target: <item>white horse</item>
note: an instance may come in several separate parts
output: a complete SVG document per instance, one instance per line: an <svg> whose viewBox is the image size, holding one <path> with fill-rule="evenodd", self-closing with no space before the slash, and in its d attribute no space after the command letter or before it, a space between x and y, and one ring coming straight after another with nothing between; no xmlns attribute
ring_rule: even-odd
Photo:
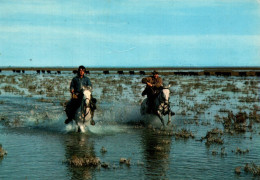
<svg viewBox="0 0 260 180"><path fill-rule="evenodd" d="M141 110L140 108L141 115L146 115L150 114L155 115L159 118L163 126L165 126L164 120L163 117L164 116L168 114L168 120L167 124L168 126L171 122L171 115L174 115L175 113L171 111L169 99L170 99L170 94L169 85L164 85L162 90L161 90L159 94L156 98L154 103L154 107L148 107L147 98L143 100L143 101L141 104Z"/></svg>
<svg viewBox="0 0 260 180"><path fill-rule="evenodd" d="M83 96L82 101L80 106L77 110L74 117L74 120L77 126L77 131L79 132L83 132L84 134L86 126L93 125L95 124L94 119L93 121L94 112L91 108L91 87L83 87Z"/></svg>

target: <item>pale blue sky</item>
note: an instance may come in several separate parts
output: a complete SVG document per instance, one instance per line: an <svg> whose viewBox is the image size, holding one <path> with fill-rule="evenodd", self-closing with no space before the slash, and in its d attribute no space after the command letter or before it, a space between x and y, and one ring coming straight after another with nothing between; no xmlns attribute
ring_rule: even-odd
<svg viewBox="0 0 260 180"><path fill-rule="evenodd" d="M260 0L130 0L77 0L73 1L55 0L0 0L0 66L77 66L82 64L91 67L115 67L170 66L260 66Z"/></svg>

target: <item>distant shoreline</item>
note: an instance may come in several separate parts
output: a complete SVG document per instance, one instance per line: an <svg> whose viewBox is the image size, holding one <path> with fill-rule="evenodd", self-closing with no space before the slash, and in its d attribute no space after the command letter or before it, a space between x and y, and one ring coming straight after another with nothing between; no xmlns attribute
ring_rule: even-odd
<svg viewBox="0 0 260 180"><path fill-rule="evenodd" d="M161 75L187 75L198 76L202 75L231 76L260 76L260 67L87 67L86 71L88 75L89 74L129 74L131 75L138 74L142 75L151 74L153 70L157 70ZM75 74L77 71L78 67L0 67L0 73L3 71L11 71L15 73L24 73L27 71L34 71L38 74L42 73L43 74L47 73L50 74L54 73L57 74L61 74L62 71L69 71Z"/></svg>
<svg viewBox="0 0 260 180"><path fill-rule="evenodd" d="M207 67L204 66L200 67L189 67L186 66L182 67L85 67L90 71L102 71L106 70L117 71L121 70L125 71L130 70L128 71L134 70L138 71L143 70L149 71L154 70L164 70L162 71L169 70L171 71L176 70L210 70L208 71L217 70L224 70L228 71L241 70L247 70L260 71L260 66L256 67L249 66L247 67L236 67L232 66L228 67L223 66ZM49 66L43 67L30 67L16 66L12 67L10 66L8 67L0 67L0 70L6 71L19 70L35 71L38 70L45 70L58 71L56 70L65 71L71 71L76 70L79 68L77 67L53 67Z"/></svg>

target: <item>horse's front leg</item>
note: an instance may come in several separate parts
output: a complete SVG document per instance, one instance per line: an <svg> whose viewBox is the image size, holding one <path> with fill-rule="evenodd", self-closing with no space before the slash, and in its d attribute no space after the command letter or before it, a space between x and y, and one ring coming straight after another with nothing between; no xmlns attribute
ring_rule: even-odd
<svg viewBox="0 0 260 180"><path fill-rule="evenodd" d="M78 128L78 132L85 133L85 122L84 121L82 122L78 122L77 124Z"/></svg>
<svg viewBox="0 0 260 180"><path fill-rule="evenodd" d="M77 132L85 133L85 118L84 114L80 113L80 115L76 121L77 128Z"/></svg>
<svg viewBox="0 0 260 180"><path fill-rule="evenodd" d="M77 132L81 133L85 133L85 129L83 125L79 125L77 131Z"/></svg>
<svg viewBox="0 0 260 180"><path fill-rule="evenodd" d="M168 121L167 125L169 125L171 122L171 116L174 116L176 114L171 110L170 106L170 102L168 105Z"/></svg>
<svg viewBox="0 0 260 180"><path fill-rule="evenodd" d="M161 122L163 125L164 126L165 126L162 114L161 113L159 109L157 112L157 115L161 121Z"/></svg>
<svg viewBox="0 0 260 180"><path fill-rule="evenodd" d="M91 113L91 117L90 124L94 126L95 124L95 122L93 118L94 118L94 111L89 112Z"/></svg>

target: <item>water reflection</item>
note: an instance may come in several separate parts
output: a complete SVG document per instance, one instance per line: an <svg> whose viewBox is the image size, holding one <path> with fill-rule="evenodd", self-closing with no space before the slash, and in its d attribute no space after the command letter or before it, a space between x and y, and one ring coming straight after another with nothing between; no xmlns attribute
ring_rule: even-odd
<svg viewBox="0 0 260 180"><path fill-rule="evenodd" d="M75 160L75 158L80 159L82 159L86 157L93 158L91 157L96 157L95 154L94 146L93 142L89 140L88 136L85 134L71 133L67 135L65 142L65 155L67 160ZM70 173L67 174L72 177L69 178L71 179L92 179L94 174L94 170L93 167L89 166L77 166L68 164L68 169Z"/></svg>
<svg viewBox="0 0 260 180"><path fill-rule="evenodd" d="M143 138L142 142L144 150L145 169L145 173L146 179L156 178L163 179L167 178L167 172L169 168L170 162L170 152L171 148L172 136L165 135L164 132L162 135L160 131L154 131L150 129L148 129L143 132L142 138Z"/></svg>

